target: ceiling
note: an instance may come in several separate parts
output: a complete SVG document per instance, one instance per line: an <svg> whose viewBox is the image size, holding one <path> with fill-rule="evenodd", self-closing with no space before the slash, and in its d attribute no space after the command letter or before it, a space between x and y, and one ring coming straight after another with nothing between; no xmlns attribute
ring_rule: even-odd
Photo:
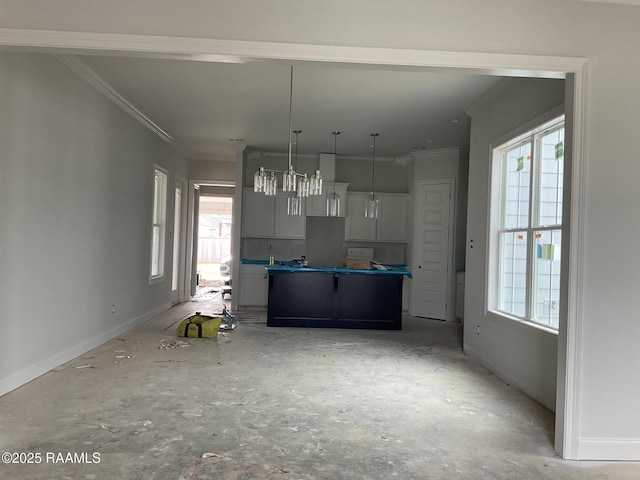
<svg viewBox="0 0 640 480"><path fill-rule="evenodd" d="M469 145L469 119L463 111L501 77L454 72L450 70L422 70L410 68L295 62L293 72L292 129L300 129L298 148L300 155L334 151L332 131L339 130L337 152L343 156L371 157L371 132L379 133L376 143L376 155L382 157L402 157L414 150L426 150ZM264 152L286 152L288 139L290 64L279 61L253 61L245 63L230 63L104 56L78 57L123 97L169 135L179 150L194 159L234 158L237 144L242 143Z"/></svg>

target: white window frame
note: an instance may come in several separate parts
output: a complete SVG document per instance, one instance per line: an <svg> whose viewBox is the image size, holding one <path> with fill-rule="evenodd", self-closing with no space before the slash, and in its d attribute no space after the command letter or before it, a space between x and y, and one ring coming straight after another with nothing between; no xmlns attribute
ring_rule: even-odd
<svg viewBox="0 0 640 480"><path fill-rule="evenodd" d="M562 230L562 224L544 225L537 225L534 220L538 218L538 200L540 193L540 168L539 139L550 132L565 127L565 116L556 114L549 120L537 122L537 126L527 128L526 132L512 135L506 140L500 141L498 146L492 148L492 160L490 180L490 204L488 249L487 308L490 312L506 318L525 323L534 327L557 334L559 327L540 322L534 317L534 306L536 297L534 277L536 273L534 263L536 252L535 232ZM506 207L506 183L504 163L504 153L521 143L530 143L532 148L531 155L531 173L529 185L529 218L527 226L508 228L503 225ZM518 315L500 308L502 289L500 285L502 268L501 242L504 232L524 232L527 238L526 253L526 286L525 315Z"/></svg>
<svg viewBox="0 0 640 480"><path fill-rule="evenodd" d="M168 172L166 169L154 164L153 168L152 185L152 202L151 225L150 262L150 284L154 284L163 280L165 275L166 232L167 210ZM159 193L156 188L161 188ZM156 179L160 178L160 184Z"/></svg>

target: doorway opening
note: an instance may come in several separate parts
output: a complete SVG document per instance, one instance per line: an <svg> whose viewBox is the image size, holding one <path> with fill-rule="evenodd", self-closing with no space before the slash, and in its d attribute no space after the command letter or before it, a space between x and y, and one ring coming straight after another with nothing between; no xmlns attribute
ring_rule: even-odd
<svg viewBox="0 0 640 480"><path fill-rule="evenodd" d="M232 254L235 240L233 235L235 182L191 180L189 184L189 203L187 253L187 273L184 286L188 297L195 300L219 299L229 310L231 306L233 261Z"/></svg>
<svg viewBox="0 0 640 480"><path fill-rule="evenodd" d="M197 237L197 260L196 267L197 285L196 296L218 293L223 297L231 294L231 255L232 249L231 238L233 219L233 196L207 195L201 191L199 205Z"/></svg>

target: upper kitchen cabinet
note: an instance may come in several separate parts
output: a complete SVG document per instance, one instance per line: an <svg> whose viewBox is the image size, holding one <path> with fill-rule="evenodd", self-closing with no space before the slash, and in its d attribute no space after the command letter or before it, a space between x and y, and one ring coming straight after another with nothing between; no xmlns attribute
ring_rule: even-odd
<svg viewBox="0 0 640 480"><path fill-rule="evenodd" d="M384 193L376 193L379 203L378 219L364 218L365 205L370 193L360 192L350 192L347 196L347 213L345 229L345 241L371 241L395 243L408 243L407 230L408 206L408 194Z"/></svg>
<svg viewBox="0 0 640 480"><path fill-rule="evenodd" d="M323 194L319 196L311 196L307 198L307 216L327 217L327 198L332 194L335 184L335 191L340 196L341 202L339 217L345 217L347 208L347 193L348 183L344 183L324 182L323 190Z"/></svg>
<svg viewBox="0 0 640 480"><path fill-rule="evenodd" d="M256 193L251 189L245 189L243 193L242 237L267 238L304 239L306 235L306 216L287 216L287 194L279 193L275 196L267 196L262 193Z"/></svg>
<svg viewBox="0 0 640 480"><path fill-rule="evenodd" d="M303 200L303 215L287 215L287 202L288 194L282 193L275 196L274 238L299 239L306 239L306 217L304 214L305 200Z"/></svg>

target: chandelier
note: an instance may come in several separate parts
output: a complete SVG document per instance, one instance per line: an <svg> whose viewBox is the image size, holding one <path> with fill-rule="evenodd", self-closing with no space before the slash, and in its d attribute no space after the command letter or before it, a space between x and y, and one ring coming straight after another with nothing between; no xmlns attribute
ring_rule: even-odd
<svg viewBox="0 0 640 480"><path fill-rule="evenodd" d="M298 135L302 130L292 130L293 73L293 65L290 70L289 113L289 131L288 154L288 162L287 169L283 172L275 170L267 169L261 166L254 176L254 192L263 193L269 196L276 195L278 182L275 174L282 173L282 192L289 193L287 214L292 215L302 215L302 199L312 195L322 195L323 180L319 169L310 176L306 173L299 173L295 171L292 155L293 137L294 133L296 136L296 158L297 152Z"/></svg>

